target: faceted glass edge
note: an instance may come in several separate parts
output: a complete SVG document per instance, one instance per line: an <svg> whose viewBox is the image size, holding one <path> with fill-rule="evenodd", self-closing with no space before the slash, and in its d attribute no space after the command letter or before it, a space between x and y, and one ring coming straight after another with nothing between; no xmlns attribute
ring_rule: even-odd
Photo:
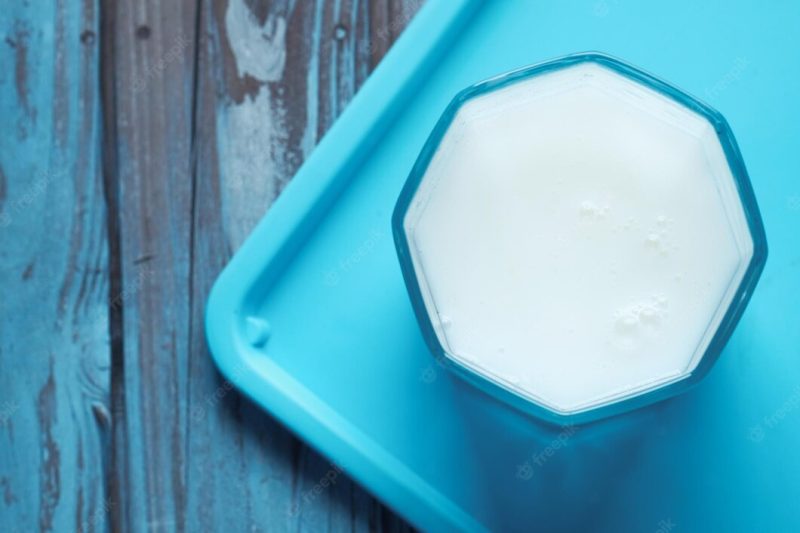
<svg viewBox="0 0 800 533"><path fill-rule="evenodd" d="M569 55L502 74L468 87L457 94L444 111L424 145L400 194L392 216L392 230L401 269L416 317L427 345L434 357L478 388L526 413L557 424L583 423L628 411L678 394L701 380L716 361L740 318L764 267L767 255L766 237L761 217L747 172L732 131L723 116L713 108L674 86L623 61L602 53L588 52ZM752 241L752 255L738 287L697 365L691 372L656 388L623 395L616 401L612 398L601 405L570 412L560 411L549 405L510 389L465 366L450 356L440 342L423 296L404 225L406 214L440 144L464 103L471 99L532 77L579 64L585 62L594 62L660 93L706 119L714 129L731 173Z"/></svg>

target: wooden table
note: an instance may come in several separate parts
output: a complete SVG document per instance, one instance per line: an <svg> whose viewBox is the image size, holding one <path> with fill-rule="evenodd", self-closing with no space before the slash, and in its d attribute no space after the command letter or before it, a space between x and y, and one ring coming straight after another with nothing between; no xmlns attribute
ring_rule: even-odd
<svg viewBox="0 0 800 533"><path fill-rule="evenodd" d="M0 244L0 531L324 531L405 530L409 527L238 393L216 371L206 350L202 320L206 297L215 277L291 178L418 8L421 0L40 0L7 2L0 13Z"/></svg>

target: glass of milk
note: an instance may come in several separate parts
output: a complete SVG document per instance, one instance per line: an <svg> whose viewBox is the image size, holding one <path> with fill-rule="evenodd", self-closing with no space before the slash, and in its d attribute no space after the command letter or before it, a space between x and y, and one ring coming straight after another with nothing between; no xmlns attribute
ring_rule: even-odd
<svg viewBox="0 0 800 533"><path fill-rule="evenodd" d="M479 387L522 410L561 424L583 422L621 412L676 394L702 378L718 356L741 315L766 261L767 248L762 222L741 155L728 124L719 113L680 90L621 61L600 53L573 55L498 76L461 91L445 111L423 149L400 196L393 218L394 235L403 273L420 326L433 355Z"/></svg>

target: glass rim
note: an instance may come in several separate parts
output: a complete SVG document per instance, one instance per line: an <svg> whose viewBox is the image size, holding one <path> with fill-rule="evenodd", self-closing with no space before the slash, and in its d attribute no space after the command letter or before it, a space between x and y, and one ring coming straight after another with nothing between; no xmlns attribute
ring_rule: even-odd
<svg viewBox="0 0 800 533"><path fill-rule="evenodd" d="M622 60L600 52L584 52L564 56L510 71L476 83L458 92L445 109L424 144L400 193L392 215L392 231L399 263L416 318L426 343L433 357L476 387L512 406L537 418L560 425L584 423L626 412L679 394L703 379L718 358L739 321L763 270L767 256L767 241L762 219L745 165L732 130L722 114L698 98L659 78ZM732 176L753 246L752 255L731 301L709 343L694 369L674 380L614 401L573 411L562 411L505 387L500 383L469 368L448 354L439 340L426 305L413 263L409 240L404 227L405 216L424 177L432 158L460 109L469 100L543 74L583 63L595 63L653 90L705 118L714 129Z"/></svg>

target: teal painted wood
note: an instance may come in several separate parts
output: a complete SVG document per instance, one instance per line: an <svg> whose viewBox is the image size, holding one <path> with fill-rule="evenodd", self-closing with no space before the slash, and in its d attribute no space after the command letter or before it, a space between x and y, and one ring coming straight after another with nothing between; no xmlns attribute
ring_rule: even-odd
<svg viewBox="0 0 800 533"><path fill-rule="evenodd" d="M106 104L107 151L116 150L116 160L106 162L113 217L116 229L109 237L118 243L111 261L122 288L130 288L119 315L112 315L112 327L121 332L121 341L113 346L113 372L117 380L112 389L115 431L112 449L114 485L111 498L119 504L113 517L113 528L126 531L164 531L185 526L186 454L190 431L187 415L188 380L190 295L191 185L190 160L196 2L175 2L105 3L103 52L112 56L104 66L103 76L110 79Z"/></svg>
<svg viewBox="0 0 800 533"><path fill-rule="evenodd" d="M227 3L206 2L201 17L201 35L215 37L201 40L198 64L197 138L195 175L194 294L207 295L217 274L305 159L418 7L419 2L396 3L319 1L264 5L251 9L238 0ZM342 474L339 469L297 441L285 429L236 392L213 369L203 333L204 300L194 301L192 321L194 359L190 366L193 431L188 458L187 508L202 518L195 525L217 531L232 523L263 531L405 531L408 527ZM260 60L255 63L248 60L246 50L255 50Z"/></svg>
<svg viewBox="0 0 800 533"><path fill-rule="evenodd" d="M246 235L278 195L419 7L420 0L215 1L147 2L51 2L8 4L0 18L0 258L0 531L406 531L408 526L238 393L214 370L201 331L204 305L213 280Z"/></svg>
<svg viewBox="0 0 800 533"><path fill-rule="evenodd" d="M0 238L0 486L0 530L5 532L52 531L106 531L108 513L114 504L108 500L105 474L109 456L109 345L108 310L115 300L109 297L106 216L100 170L100 111L98 87L98 6L91 0L80 2L5 2L0 15Z"/></svg>
<svg viewBox="0 0 800 533"><path fill-rule="evenodd" d="M217 373L206 350L202 326L203 306L215 276L296 171L414 11L418 2L315 1L311 2L186 1L177 3L145 2L139 5L109 4L104 16L109 24L104 48L114 69L103 69L113 116L106 118L108 142L116 153L107 159L112 219L112 273L118 272L120 288L133 287L118 315L112 314L111 330L121 332L120 342L113 344L112 392L115 416L111 498L121 503L113 512L113 527L123 530L232 531L327 531L406 530L407 526L236 392Z"/></svg>

